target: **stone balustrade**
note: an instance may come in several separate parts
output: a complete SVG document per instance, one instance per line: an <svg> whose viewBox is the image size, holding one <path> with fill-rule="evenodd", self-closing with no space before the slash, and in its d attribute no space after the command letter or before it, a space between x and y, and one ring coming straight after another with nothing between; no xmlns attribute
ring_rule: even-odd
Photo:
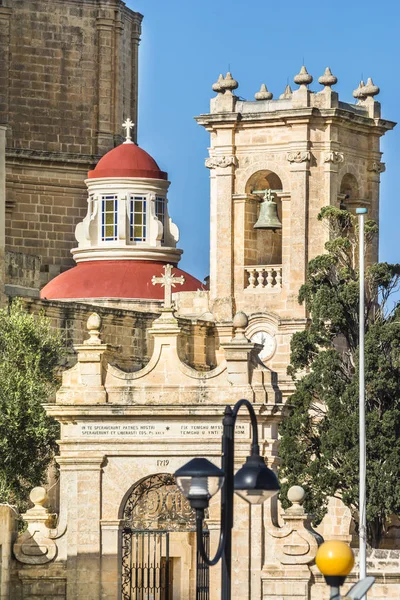
<svg viewBox="0 0 400 600"><path fill-rule="evenodd" d="M282 287L282 265L252 265L244 267L245 273L245 283L244 285L245 289L254 289L258 290L265 289L279 291Z"/></svg>

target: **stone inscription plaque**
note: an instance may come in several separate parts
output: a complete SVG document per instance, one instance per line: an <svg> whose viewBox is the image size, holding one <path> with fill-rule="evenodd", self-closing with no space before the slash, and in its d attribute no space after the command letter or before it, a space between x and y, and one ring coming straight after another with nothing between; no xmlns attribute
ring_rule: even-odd
<svg viewBox="0 0 400 600"><path fill-rule="evenodd" d="M77 424L67 426L65 433L67 437L96 438L143 438L147 437L168 438L190 438L221 437L223 429L222 424L206 423L199 423L165 422L146 423L142 422L131 423L105 422L94 422ZM235 432L235 436L242 437L250 437L249 423L236 424Z"/></svg>

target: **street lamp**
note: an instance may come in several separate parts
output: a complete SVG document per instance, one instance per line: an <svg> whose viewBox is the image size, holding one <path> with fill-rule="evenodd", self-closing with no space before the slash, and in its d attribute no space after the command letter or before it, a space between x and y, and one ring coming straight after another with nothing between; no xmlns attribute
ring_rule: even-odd
<svg viewBox="0 0 400 600"><path fill-rule="evenodd" d="M346 579L354 565L354 555L352 550L345 542L337 540L332 540L323 543L318 549L315 560L318 568L324 576L326 582L330 587L330 600L341 600L340 587L344 584ZM375 578L370 576L360 579L346 594L344 600L361 600L374 583Z"/></svg>
<svg viewBox="0 0 400 600"><path fill-rule="evenodd" d="M214 566L222 558L221 581L222 600L231 600L231 566L233 511L233 498L234 492L251 504L261 504L266 500L277 494L280 488L278 480L274 472L266 466L264 459L260 455L258 441L257 419L252 405L248 400L242 399L237 402L233 408L227 406L224 413L222 443L222 469L218 468L205 458L194 458L175 472L176 484L189 501L196 514L197 549L205 563L210 566ZM203 540L203 527L205 512L211 498L221 487L221 520L219 544L215 556L210 559L205 550ZM245 463L234 476L234 429L238 413L242 405L246 407L250 415L252 434L251 454L247 458Z"/></svg>
<svg viewBox="0 0 400 600"><path fill-rule="evenodd" d="M356 212L359 222L359 561L360 579L366 578L366 549L367 545L366 540L367 535L366 526L366 449L365 402L365 384L364 361L365 313L365 262L364 258L365 244L364 218L368 211L366 207L356 208Z"/></svg>

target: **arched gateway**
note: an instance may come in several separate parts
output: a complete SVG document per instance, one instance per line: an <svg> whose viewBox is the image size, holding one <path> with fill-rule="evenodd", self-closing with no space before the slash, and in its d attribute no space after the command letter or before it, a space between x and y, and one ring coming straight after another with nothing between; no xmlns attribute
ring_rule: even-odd
<svg viewBox="0 0 400 600"><path fill-rule="evenodd" d="M196 600L209 600L209 577L208 568L201 560L196 551L195 513L176 485L174 477L169 474L156 474L144 478L133 486L125 503L123 511L122 549L121 553L122 563L122 600L187 600L192 597L191 590L195 593ZM208 531L204 531L204 539L207 546L209 538Z"/></svg>

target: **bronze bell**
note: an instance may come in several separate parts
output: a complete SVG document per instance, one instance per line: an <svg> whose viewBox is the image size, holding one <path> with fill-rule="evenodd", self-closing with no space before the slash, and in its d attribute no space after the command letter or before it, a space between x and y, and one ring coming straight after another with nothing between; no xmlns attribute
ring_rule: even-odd
<svg viewBox="0 0 400 600"><path fill-rule="evenodd" d="M264 197L263 201L260 206L260 210L258 219L254 226L255 229L269 229L274 231L277 229L281 229L282 225L278 217L277 208L277 204L273 200L273 192L268 189L263 192L264 193ZM258 193L257 191L252 193Z"/></svg>

